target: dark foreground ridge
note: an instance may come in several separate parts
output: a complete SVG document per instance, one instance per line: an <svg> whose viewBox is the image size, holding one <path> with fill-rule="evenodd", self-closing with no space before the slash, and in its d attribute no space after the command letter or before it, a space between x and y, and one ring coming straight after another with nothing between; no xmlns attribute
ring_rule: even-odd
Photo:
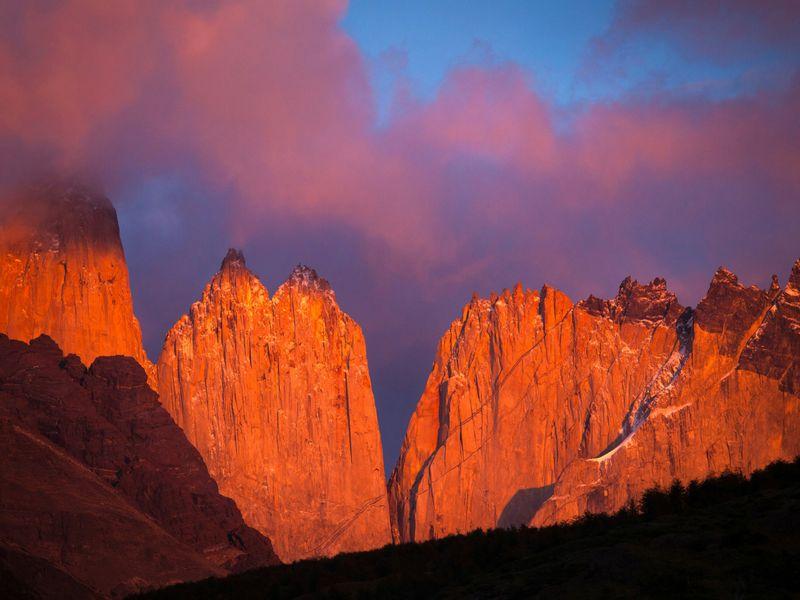
<svg viewBox="0 0 800 600"><path fill-rule="evenodd" d="M800 456L792 463L778 462L754 473L749 480L737 474L726 474L684 487L676 481L669 490L649 490L637 505L632 504L613 515L586 515L571 523L536 529L478 531L418 544L388 546L383 549L254 570L225 578L174 586L142 596L151 600L173 598L456 598L601 597L630 598L651 597L736 598L757 597L787 598L796 595L800 572Z"/></svg>
<svg viewBox="0 0 800 600"><path fill-rule="evenodd" d="M88 369L73 355L64 356L53 340L43 335L27 344L0 334L0 487L0 598L77 598L116 597L173 583L235 572L278 562L269 540L247 525L234 501L221 495L199 454L158 401L156 393L148 386L146 372L132 357L98 357Z"/></svg>

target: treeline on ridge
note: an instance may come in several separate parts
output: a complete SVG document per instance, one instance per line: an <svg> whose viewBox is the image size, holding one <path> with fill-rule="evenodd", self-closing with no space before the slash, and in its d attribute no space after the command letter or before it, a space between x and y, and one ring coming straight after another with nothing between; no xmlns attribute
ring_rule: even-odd
<svg viewBox="0 0 800 600"><path fill-rule="evenodd" d="M147 598L301 598L334 598L527 597L550 594L614 597L669 597L677 594L698 597L753 596L790 597L797 593L800 576L800 456L792 462L777 461L747 477L733 472L684 485L676 481L667 489L650 489L638 501L613 514L586 514L572 522L541 528L479 530L423 543L395 545L376 550L253 570L239 575L171 587L151 593Z"/></svg>

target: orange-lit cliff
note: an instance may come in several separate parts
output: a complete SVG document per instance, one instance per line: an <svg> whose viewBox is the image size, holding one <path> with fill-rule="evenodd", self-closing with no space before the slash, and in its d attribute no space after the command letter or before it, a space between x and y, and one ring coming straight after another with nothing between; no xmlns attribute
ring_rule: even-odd
<svg viewBox="0 0 800 600"><path fill-rule="evenodd" d="M243 255L231 249L201 297L168 333L158 364L160 400L201 453L223 493L235 499L247 522L269 536L282 560L378 547L391 541L381 445L363 335L358 325L338 307L329 284L310 269L299 266L271 298L262 283L246 268Z"/></svg>
<svg viewBox="0 0 800 600"><path fill-rule="evenodd" d="M401 541L420 540L473 529L526 524L544 525L592 511L615 511L653 485L667 485L675 478L688 480L731 469L749 472L779 458L792 458L800 452L800 260L782 292L775 281L768 291L743 287L732 273L720 268L696 311L682 308L661 278L645 286L626 278L615 300L606 301L591 297L575 305L559 290L546 286L539 292L518 288L488 300L473 298L441 340L427 386L411 419L390 487L395 533Z"/></svg>
<svg viewBox="0 0 800 600"><path fill-rule="evenodd" d="M391 517L396 540L420 540L481 527L552 523L590 511L611 511L638 497L645 488L734 469L749 472L775 459L800 455L800 260L783 290L775 280L768 290L742 286L733 274L720 268L696 310L682 307L661 278L644 285L626 278L613 301L591 297L576 304L552 286L535 291L518 288L487 299L473 298L440 341L433 369L412 419L386 495L380 439L362 329L337 306L331 287L312 270L299 266L271 298L237 251L230 251L198 301L168 332L157 369L147 361L133 307L115 211L107 199L77 186L50 185L19 192L0 204L0 333L26 341L44 332L88 363L101 355L128 354L143 366L162 403L203 458L222 493L234 499L248 523L269 537L283 560L378 547L392 540Z"/></svg>
<svg viewBox="0 0 800 600"><path fill-rule="evenodd" d="M153 369L143 349L140 328L133 311L128 272L119 232L116 211L107 198L81 186L58 183L16 190L0 200L0 331L12 338L27 341L43 333L53 338L66 353L74 353L89 365L97 356L126 355L135 358L150 373L152 385Z"/></svg>
<svg viewBox="0 0 800 600"><path fill-rule="evenodd" d="M363 334L357 324L339 309L330 286L310 269L298 269L271 299L259 281L245 268L243 256L232 252L189 315L182 318L168 335L158 369L165 375L161 401L198 449L224 492L236 499L251 524L276 536L276 547L285 559L375 547L391 541L380 437L368 369ZM133 309L126 264L114 208L106 198L78 185L53 184L19 190L3 200L0 275L0 333L26 342L44 332L88 364L101 355L129 355L147 370L150 385L156 387L156 368L147 360Z"/></svg>

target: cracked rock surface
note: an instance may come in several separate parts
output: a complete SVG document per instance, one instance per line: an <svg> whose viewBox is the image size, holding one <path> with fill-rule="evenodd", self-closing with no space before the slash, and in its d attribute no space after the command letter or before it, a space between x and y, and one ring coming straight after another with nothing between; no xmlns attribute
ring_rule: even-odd
<svg viewBox="0 0 800 600"><path fill-rule="evenodd" d="M364 338L359 326L338 307L331 286L311 268L299 265L272 297L248 268L241 253L232 249L189 313L181 318L168 333L158 365L161 401L205 459L222 492L235 500L249 523L271 539L280 558L285 561L379 547L391 541L381 442L368 368Z"/></svg>
<svg viewBox="0 0 800 600"><path fill-rule="evenodd" d="M65 353L78 355L84 363L91 364L97 356L125 355L135 358L149 374L151 387L155 388L154 370L144 351L139 323L134 314L127 268L115 209L106 197L82 186L59 182L17 190L0 203L0 330L11 338L28 341L44 333L54 339Z"/></svg>
<svg viewBox="0 0 800 600"><path fill-rule="evenodd" d="M645 285L627 277L614 300L589 298L576 304L556 289L524 290L520 285L488 300L474 297L440 340L431 374L410 423L390 484L394 536L401 541L417 541L478 528L548 524L573 518L587 511L615 511L654 485L668 486L675 478L687 481L732 469L748 473L779 458L791 458L800 453L800 399L797 394L800 353L800 261L782 292L774 280L769 290L742 286L731 272L719 270L697 310L682 308L660 277Z"/></svg>

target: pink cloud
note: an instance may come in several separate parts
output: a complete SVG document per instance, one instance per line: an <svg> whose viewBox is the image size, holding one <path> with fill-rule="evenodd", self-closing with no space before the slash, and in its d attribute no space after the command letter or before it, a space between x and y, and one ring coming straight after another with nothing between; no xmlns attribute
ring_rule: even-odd
<svg viewBox="0 0 800 600"><path fill-rule="evenodd" d="M458 68L449 75L436 98L429 104L408 104L383 132L374 131L374 106L364 63L354 43L338 27L345 3L280 1L268 3L240 0L222 3L114 2L75 0L60 3L32 2L21 8L4 8L7 34L0 43L0 98L6 108L0 118L0 134L55 153L58 168L86 168L123 180L174 169L225 192L231 237L241 243L252 237L277 213L307 220L332 219L387 247L399 268L423 271L458 263L471 236L450 227L455 213L466 227L489 226L504 230L503 219L523 223L530 205L538 199L576 209L626 203L626 188L643 176L661 180L750 174L783 184L790 193L798 188L798 130L792 115L799 97L797 84L789 92L721 102L695 100L627 101L587 107L567 134L556 132L551 107L538 95L529 75L512 64ZM636 4L618 17L627 24L675 17L675 11ZM465 190L460 181L475 178L473 190ZM777 204L791 202L792 193L774 199ZM483 188L485 200L473 193Z"/></svg>
<svg viewBox="0 0 800 600"><path fill-rule="evenodd" d="M462 67L451 72L434 102L410 111L394 125L396 134L418 144L423 144L446 159L454 155L469 155L497 162L511 163L519 169L550 170L556 158L556 140L548 107L530 86L527 77L517 66L507 64L492 68Z"/></svg>
<svg viewBox="0 0 800 600"><path fill-rule="evenodd" d="M638 102L621 102L593 107L577 122L577 138L575 148L579 154L582 167L610 187L626 181L637 171L657 177L711 176L724 173L757 173L784 182L796 190L800 185L800 145L797 141L800 134L800 126L792 116L800 102L800 81L787 91L777 94L765 94L717 102L697 100L656 103Z"/></svg>

